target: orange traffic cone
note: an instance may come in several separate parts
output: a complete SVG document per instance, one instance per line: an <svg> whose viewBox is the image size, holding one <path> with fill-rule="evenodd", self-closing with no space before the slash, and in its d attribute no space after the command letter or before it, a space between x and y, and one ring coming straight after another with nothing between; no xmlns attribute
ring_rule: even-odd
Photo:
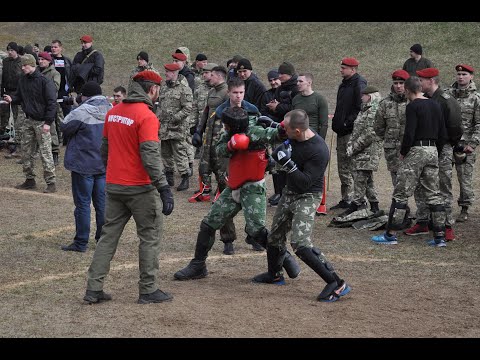
<svg viewBox="0 0 480 360"><path fill-rule="evenodd" d="M322 198L321 202L316 211L316 215L318 216L323 215L327 215L326 198L326 185L325 176L324 178L323 191Z"/></svg>

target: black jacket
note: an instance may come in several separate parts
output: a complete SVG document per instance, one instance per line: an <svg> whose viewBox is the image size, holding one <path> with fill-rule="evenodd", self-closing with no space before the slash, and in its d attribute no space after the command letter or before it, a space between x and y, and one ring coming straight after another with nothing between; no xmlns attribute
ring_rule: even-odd
<svg viewBox="0 0 480 360"><path fill-rule="evenodd" d="M71 77L70 82L72 86L77 93L81 92L81 88L83 84L89 81L94 81L102 85L104 78L104 69L105 63L103 55L98 50L89 56L82 65L82 61L94 50L91 46L90 48L79 52L75 55L71 69ZM82 69L88 69L85 71Z"/></svg>
<svg viewBox="0 0 480 360"><path fill-rule="evenodd" d="M286 113L287 113L293 109L292 104L292 100L299 92L297 88L297 81L298 75L294 74L292 77L276 89L275 94L275 98L279 103L276 108L275 114L278 119L282 121Z"/></svg>
<svg viewBox="0 0 480 360"><path fill-rule="evenodd" d="M259 108L261 114L269 117L276 122L280 122L284 119L278 119L276 112L271 112L269 108L265 105L275 98L275 93L276 89L270 88L270 89L265 91L263 95L261 100L261 104Z"/></svg>
<svg viewBox="0 0 480 360"><path fill-rule="evenodd" d="M453 97L445 93L442 89L438 88L433 94L431 98L439 103L443 114L446 131L447 138L443 139L439 139L439 150L444 144L448 143L453 146L457 145L461 138L463 133L462 126L461 109L459 104L457 100ZM429 95L424 95L427 97Z"/></svg>
<svg viewBox="0 0 480 360"><path fill-rule="evenodd" d="M340 85L337 94L337 99L335 111L332 121L332 130L339 136L344 136L353 132L353 125L356 118L361 109L361 92L367 85L367 81L357 73L348 79L344 79Z"/></svg>
<svg viewBox="0 0 480 360"><path fill-rule="evenodd" d="M37 67L36 70L31 74L21 76L18 85L17 91L11 96L13 104L21 104L23 110L28 118L44 122L49 125L53 122L56 116L57 106L57 91L53 80L47 78L41 74Z"/></svg>
<svg viewBox="0 0 480 360"><path fill-rule="evenodd" d="M250 77L245 81L245 95L244 100L245 100L255 105L260 110L263 95L266 90L264 84L260 81L256 75L252 73Z"/></svg>
<svg viewBox="0 0 480 360"><path fill-rule="evenodd" d="M192 91L192 93L194 93L195 85L195 75L193 71L187 66L184 66L179 72L179 74L183 75L187 80L188 84Z"/></svg>

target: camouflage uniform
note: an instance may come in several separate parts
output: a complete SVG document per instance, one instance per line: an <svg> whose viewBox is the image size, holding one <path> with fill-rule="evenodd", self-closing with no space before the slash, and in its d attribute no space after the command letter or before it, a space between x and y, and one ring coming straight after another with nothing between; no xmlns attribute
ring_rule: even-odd
<svg viewBox="0 0 480 360"><path fill-rule="evenodd" d="M193 127L200 123L204 110L207 104L207 98L209 90L213 87L209 85L210 84L202 79L198 80L198 82L196 78L195 82L196 86L195 90L193 94L193 115L191 118L191 122L189 127ZM193 164L195 155L195 149L192 144L192 136L187 136L187 143L190 145L188 149L188 153L189 163Z"/></svg>
<svg viewBox="0 0 480 360"><path fill-rule="evenodd" d="M130 75L129 79L128 88L126 89L130 88L132 82L133 77L138 73L143 71L146 70L155 71L153 72L160 73L153 67L152 63L149 63L145 66L138 66L133 69Z"/></svg>
<svg viewBox="0 0 480 360"><path fill-rule="evenodd" d="M469 86L465 89L459 89L456 81L446 92L455 98L459 103L461 109L463 134L459 144L465 146L467 145L475 149L480 142L480 95L477 91L475 83L471 81ZM472 181L476 156L475 152L466 155L466 161L461 164L455 164L460 190L458 201L458 206L471 206L475 198L473 190L473 185Z"/></svg>
<svg viewBox="0 0 480 360"><path fill-rule="evenodd" d="M406 119L405 112L407 100L404 94L397 94L392 91L389 95L380 101L375 117L374 129L376 134L384 141L383 147L388 171L390 171L393 186L396 185L397 172L400 165L400 150L404 132Z"/></svg>
<svg viewBox="0 0 480 360"><path fill-rule="evenodd" d="M162 82L159 99L160 107L156 112L161 124L159 132L159 136L161 141L161 151L165 172L173 172L176 164L178 172L182 175L188 175L189 171L186 140L187 128L190 123L190 119L193 99L191 90L186 80L182 75L178 75L177 80L170 83Z"/></svg>
<svg viewBox="0 0 480 360"><path fill-rule="evenodd" d="M57 109L55 122L50 126L50 131L52 143L52 153L59 153L59 140L57 132L56 123L63 119L63 112L61 108L60 103L57 103ZM60 73L56 70L52 63L46 69L41 70L41 74L45 76L46 78L50 79L54 82L56 90L58 91L60 87L61 77Z"/></svg>
<svg viewBox="0 0 480 360"><path fill-rule="evenodd" d="M445 225L448 227L454 225L455 220L452 213L452 205L453 201L452 184L453 156L453 150L452 145L460 139L458 133L454 134L459 139L453 139L454 130L453 123L457 116L460 117L460 110L453 97L445 93L439 88L431 97L441 105L448 107L450 120L445 118L448 135L448 142L444 144L441 151L438 155L438 164L439 170L438 174L440 194L443 198L443 203L445 207L446 217ZM428 195L425 191L425 187L420 186L414 191L414 196L417 206L417 223L428 223L430 216L430 210L426 203ZM459 121L458 128L462 122ZM449 126L449 121L453 124ZM442 109L442 114L445 112ZM456 113L458 109L458 114Z"/></svg>
<svg viewBox="0 0 480 360"><path fill-rule="evenodd" d="M373 171L378 171L380 147L380 142L373 128L375 116L379 105L380 95L378 92L370 93L371 99L368 103L362 104L362 109L354 123L352 134L346 147L353 150L351 159L354 181L354 191L352 201L355 205L360 206L365 205L365 195L370 203L378 203L378 198L373 179Z"/></svg>

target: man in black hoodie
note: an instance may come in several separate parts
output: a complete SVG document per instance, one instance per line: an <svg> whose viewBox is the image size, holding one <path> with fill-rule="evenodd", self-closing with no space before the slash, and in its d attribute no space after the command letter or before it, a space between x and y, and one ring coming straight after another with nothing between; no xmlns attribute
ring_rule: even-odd
<svg viewBox="0 0 480 360"><path fill-rule="evenodd" d="M343 78L338 90L335 112L332 121L332 129L337 135L337 161L338 171L341 183L341 193L342 199L338 204L330 208L332 210L342 208L348 208L350 205L350 200L352 195L353 183L350 158L346 154L346 147L353 129L353 125L356 118L361 109L361 92L367 85L367 81L356 72L359 64L358 60L354 58L345 58L342 59L340 72Z"/></svg>

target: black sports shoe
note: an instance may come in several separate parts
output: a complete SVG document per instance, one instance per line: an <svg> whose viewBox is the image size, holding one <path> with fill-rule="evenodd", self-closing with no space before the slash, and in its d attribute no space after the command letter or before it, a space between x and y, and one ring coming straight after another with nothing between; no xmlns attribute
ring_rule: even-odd
<svg viewBox="0 0 480 360"><path fill-rule="evenodd" d="M170 301L174 298L171 294L164 292L159 289L158 288L155 292L148 294L140 294L139 298L137 302L139 304L161 303L162 302Z"/></svg>
<svg viewBox="0 0 480 360"><path fill-rule="evenodd" d="M346 209L350 207L350 202L349 202L342 200L338 203L338 204L331 207L330 206L330 210L342 209Z"/></svg>
<svg viewBox="0 0 480 360"><path fill-rule="evenodd" d="M98 303L102 301L107 301L112 300L112 296L111 295L106 293L102 290L98 291L86 290L86 293L83 299L85 301L89 303L89 304Z"/></svg>
<svg viewBox="0 0 480 360"><path fill-rule="evenodd" d="M61 248L62 250L67 251L84 252L86 252L87 249L86 248L82 248L78 247L75 243L73 243L69 245L62 245Z"/></svg>

